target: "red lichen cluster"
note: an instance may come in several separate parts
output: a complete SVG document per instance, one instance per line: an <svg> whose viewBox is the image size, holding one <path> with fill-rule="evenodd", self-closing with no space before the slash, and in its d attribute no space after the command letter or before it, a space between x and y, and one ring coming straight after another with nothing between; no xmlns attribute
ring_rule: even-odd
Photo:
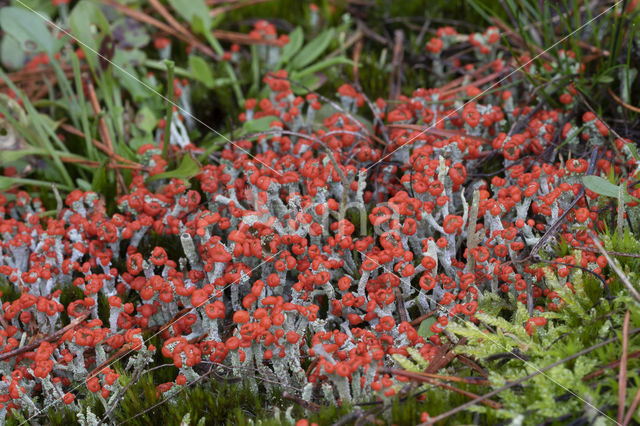
<svg viewBox="0 0 640 426"><path fill-rule="evenodd" d="M138 152L151 171L135 174L128 193L118 200L119 212L109 216L97 194L76 190L67 195L64 208L56 218L43 219L41 202L20 191L12 202L0 194L0 275L19 295L3 303L0 319L0 356L28 347L3 362L0 398L4 410L23 406L47 389L45 402L75 403L70 383L84 379L89 390L105 398L118 389L118 374L109 367L112 360L129 354L132 365L148 365L157 350L181 370L175 382L157 384L160 394L197 378L195 367L202 362L225 363L238 371L248 369L306 390L304 396L346 400L393 396L398 379L377 372L394 361L390 356L413 348L430 361L453 317L474 321L482 292L512 293L521 303L531 302L537 312L560 309L564 300L543 285L544 269L516 261L556 222L580 192L592 149L599 151L593 174L628 171L631 180L637 165L625 148L628 141L615 140L618 155L608 144L608 128L589 112L576 122L563 110L520 106L509 89L478 97L481 89L471 82L460 89L419 89L390 106L380 99L372 106L377 119L374 130L358 122L351 113L365 107L364 96L346 84L338 92L343 108L332 108L319 127L313 121L322 104L316 95L295 96L283 70L264 77L271 93L267 99L248 99L241 121L275 115L270 132L224 147L215 163L204 166L193 182L171 179L146 181L167 169L159 147L148 145ZM592 202L598 195L587 190L560 226L560 235L572 248L592 245L586 230L604 226ZM553 260L599 272L607 261L588 250ZM498 40L495 28L469 38L480 53ZM428 313L437 315L429 336L419 334L411 320ZM499 160L505 171L492 177L480 174L489 156ZM572 289L570 267L551 265L562 285ZM553 161L552 151L560 142L574 148L566 161ZM258 22L252 37L275 37L275 29ZM546 324L546 318L533 317L525 324L530 334ZM70 287L83 296L62 304L62 289ZM442 48L440 38L429 41L428 49L436 54ZM439 36L453 43L457 34L445 28ZM558 96L562 105L570 104L571 88ZM460 96L477 97L462 108L456 106ZM154 335L163 343L156 349L145 339ZM510 122L522 130L504 133ZM55 335L68 321L76 319L62 334ZM628 189L631 194L640 197L640 189ZM533 300L527 301L529 284Z"/></svg>

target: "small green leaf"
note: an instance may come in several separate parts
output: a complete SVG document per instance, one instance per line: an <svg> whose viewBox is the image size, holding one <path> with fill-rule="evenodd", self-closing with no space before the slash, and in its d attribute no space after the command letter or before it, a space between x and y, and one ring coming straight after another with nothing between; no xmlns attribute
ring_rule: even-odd
<svg viewBox="0 0 640 426"><path fill-rule="evenodd" d="M31 148L16 150L11 150L3 151L0 157L0 165L14 162L19 160L27 156L34 155L47 155L48 151L43 149Z"/></svg>
<svg viewBox="0 0 640 426"><path fill-rule="evenodd" d="M627 146L634 159L638 160L640 157L638 153L637 149L634 143L629 143L625 145Z"/></svg>
<svg viewBox="0 0 640 426"><path fill-rule="evenodd" d="M586 188L600 195L617 198L618 196L619 187L615 185L603 178L598 176L589 175L582 178L584 184Z"/></svg>
<svg viewBox="0 0 640 426"><path fill-rule="evenodd" d="M586 188L600 195L613 198L618 198L619 194L619 186L614 184L603 178L598 176L589 175L583 177L582 180ZM624 191L624 198L626 202L635 200L638 201L638 199L629 195L627 191Z"/></svg>
<svg viewBox="0 0 640 426"><path fill-rule="evenodd" d="M596 80L597 83L607 84L611 84L614 80L614 78L608 75L601 75L603 76L599 76Z"/></svg>
<svg viewBox="0 0 640 426"><path fill-rule="evenodd" d="M16 7L3 7L0 11L0 26L3 30L17 41L22 49L26 51L44 51L50 55L55 53L54 39L46 27L44 19L49 19L45 16L39 16L38 14L22 8Z"/></svg>
<svg viewBox="0 0 640 426"><path fill-rule="evenodd" d="M320 61L302 70L293 72L292 75L292 79L294 79L294 75L300 78L310 74L318 72L326 68L331 67L342 64L349 65L353 65L353 61L343 56L328 58Z"/></svg>
<svg viewBox="0 0 640 426"><path fill-rule="evenodd" d="M143 65L146 60L146 55L142 50L136 49L127 50L116 48L112 61L119 67L114 67L113 71L120 84L125 87L136 101L141 101L148 98L149 92L140 81L137 68Z"/></svg>
<svg viewBox="0 0 640 426"><path fill-rule="evenodd" d="M280 65L288 63L291 58L299 51L303 44L304 36L302 28L299 25L296 29L289 34L289 41L282 49L280 60Z"/></svg>
<svg viewBox="0 0 640 426"><path fill-rule="evenodd" d="M0 176L0 191L4 191L10 188L14 185L33 185L31 186L50 188L52 180L45 181L32 179L12 177ZM57 184L58 189L65 190L71 190L74 189L64 184Z"/></svg>
<svg viewBox="0 0 640 426"><path fill-rule="evenodd" d="M301 51L297 53L291 62L291 70L299 70L317 59L327 48L334 37L335 29L330 29L323 32L313 40L303 47Z"/></svg>
<svg viewBox="0 0 640 426"><path fill-rule="evenodd" d="M140 109L136 115L135 120L136 127L146 132L146 133L150 133L155 129L158 119L150 108L145 106Z"/></svg>
<svg viewBox="0 0 640 426"><path fill-rule="evenodd" d="M97 5L89 0L81 0L73 9L69 17L69 22L72 34L82 42L81 47L91 67L95 69L98 65L98 59L97 54L102 40L105 36L110 34L110 28L109 23ZM98 30L92 32L92 27Z"/></svg>
<svg viewBox="0 0 640 426"><path fill-rule="evenodd" d="M94 173L91 185L93 191L101 193L108 189L109 183L107 177L106 167L102 164Z"/></svg>
<svg viewBox="0 0 640 426"><path fill-rule="evenodd" d="M38 117L43 126L45 126L53 132L55 132L59 126L63 121L63 120L54 121L49 115L41 113L38 113Z"/></svg>
<svg viewBox="0 0 640 426"><path fill-rule="evenodd" d="M243 125L243 131L246 133L252 133L263 132L267 131L271 129L271 122L281 120L275 116L267 116L245 122Z"/></svg>
<svg viewBox="0 0 640 426"><path fill-rule="evenodd" d="M0 191L4 191L9 189L15 183L10 178L2 176L0 176Z"/></svg>
<svg viewBox="0 0 640 426"><path fill-rule="evenodd" d="M22 68L26 61L26 55L20 46L19 42L11 36L4 36L0 42L0 54L1 64L8 69L15 70Z"/></svg>
<svg viewBox="0 0 640 426"><path fill-rule="evenodd" d="M430 330L430 327L436 322L436 318L437 317L433 316L428 318L421 322L421 323L418 330L418 335L424 337L422 338L428 339L431 335L435 334Z"/></svg>
<svg viewBox="0 0 640 426"><path fill-rule="evenodd" d="M170 4L175 11L184 18L198 30L197 32L208 31L211 29L212 23L209 8L203 0L169 0ZM199 21L196 26L196 21Z"/></svg>
<svg viewBox="0 0 640 426"><path fill-rule="evenodd" d="M292 84L292 90L295 95L299 95L301 96L306 94L310 91L314 91L318 89L326 80L326 78L320 79L317 75L313 74L309 74L299 78L295 72L291 74L291 80L298 84Z"/></svg>
<svg viewBox="0 0 640 426"><path fill-rule="evenodd" d="M137 49L145 47L149 43L150 39L149 33L144 25L128 17L123 17L114 21L111 25L111 29L115 39L119 45L125 49Z"/></svg>
<svg viewBox="0 0 640 426"><path fill-rule="evenodd" d="M198 56L192 55L189 58L189 67L191 72L196 79L202 83L208 88L214 87L215 83L214 77L212 72L206 61L202 58Z"/></svg>
<svg viewBox="0 0 640 426"><path fill-rule="evenodd" d="M180 179L187 180L192 177L196 175L200 172L201 166L188 154L183 156L180 164L177 169L155 175L147 179L147 182L163 179L179 178Z"/></svg>
<svg viewBox="0 0 640 426"><path fill-rule="evenodd" d="M83 179L79 178L76 179L76 183L78 186L78 188L86 192L87 191L92 191L93 189L91 183Z"/></svg>

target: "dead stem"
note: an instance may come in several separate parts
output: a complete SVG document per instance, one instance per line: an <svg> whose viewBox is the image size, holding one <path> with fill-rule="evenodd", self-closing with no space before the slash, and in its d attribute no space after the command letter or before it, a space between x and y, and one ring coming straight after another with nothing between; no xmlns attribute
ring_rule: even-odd
<svg viewBox="0 0 640 426"><path fill-rule="evenodd" d="M113 143L106 124L106 121L102 113L92 82L87 78L86 83L87 89L91 106L94 112L95 117L99 119L99 132L103 141L105 141L107 149L107 154L110 160L109 162L112 167L112 169L115 164ZM114 168L116 175L117 184L116 187L116 191L118 198L122 192L127 193L127 188L122 175L118 168Z"/></svg>
<svg viewBox="0 0 640 426"><path fill-rule="evenodd" d="M618 384L618 392L619 402L617 419L619 424L623 422L626 397L627 379L627 367L629 328L630 312L628 309L624 318L622 334L622 354L619 373Z"/></svg>

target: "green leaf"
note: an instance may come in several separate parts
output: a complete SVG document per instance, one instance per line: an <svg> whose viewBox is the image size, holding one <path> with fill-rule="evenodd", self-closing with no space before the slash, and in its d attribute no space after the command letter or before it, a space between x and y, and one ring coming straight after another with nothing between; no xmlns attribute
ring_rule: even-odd
<svg viewBox="0 0 640 426"><path fill-rule="evenodd" d="M598 83L607 84L611 84L614 80L614 78L608 75L603 75L598 77L597 76L596 82Z"/></svg>
<svg viewBox="0 0 640 426"><path fill-rule="evenodd" d="M179 178L180 179L187 180L192 177L196 175L200 172L201 166L188 154L183 156L180 164L177 169L155 175L147 179L147 182L163 179Z"/></svg>
<svg viewBox="0 0 640 426"><path fill-rule="evenodd" d="M1 176L0 177L0 191L4 191L10 188L14 185L31 185L39 187L50 188L51 181L45 181L32 179ZM73 189L70 186L60 183L57 184L58 189L67 190L69 191Z"/></svg>
<svg viewBox="0 0 640 426"><path fill-rule="evenodd" d="M313 74L309 74L305 76L298 78L296 73L291 73L291 80L299 84L292 84L292 90L295 95L305 95L311 91L315 91L323 84L326 79L320 79L317 75Z"/></svg>
<svg viewBox="0 0 640 426"><path fill-rule="evenodd" d="M170 4L175 11L193 25L199 32L211 30L212 24L209 8L203 0L169 0ZM197 26L196 21L200 21Z"/></svg>
<svg viewBox="0 0 640 426"><path fill-rule="evenodd" d="M91 184L92 190L101 193L108 189L109 185L106 168L103 163L95 172Z"/></svg>
<svg viewBox="0 0 640 426"><path fill-rule="evenodd" d="M64 120L54 121L49 115L41 113L38 113L38 117L41 123L49 129L54 132L56 131L56 130L63 121Z"/></svg>
<svg viewBox="0 0 640 426"><path fill-rule="evenodd" d="M300 78L316 72L318 72L326 68L331 67L342 64L349 65L353 65L353 61L343 56L328 58L320 61L302 70L298 71L294 71L292 74L292 79L295 79L295 77Z"/></svg>
<svg viewBox="0 0 640 426"><path fill-rule="evenodd" d="M246 133L254 133L263 132L267 131L271 129L271 122L281 120L275 116L266 116L260 118L248 121L243 124L243 131Z"/></svg>
<svg viewBox="0 0 640 426"><path fill-rule="evenodd" d="M322 105L321 109L316 112L314 119L314 123L321 124L324 120L328 118L332 115L341 111L337 109L332 105L327 103ZM362 116L358 114L351 114L356 120L366 128L369 133L373 133L373 128L372 123L369 119Z"/></svg>
<svg viewBox="0 0 640 426"><path fill-rule="evenodd" d="M146 27L142 24L127 17L123 17L114 21L111 25L111 30L114 35L114 37L120 46L126 49L137 49L145 47L150 42L150 37Z"/></svg>
<svg viewBox="0 0 640 426"><path fill-rule="evenodd" d="M214 87L215 83L214 77L212 72L206 61L202 58L198 56L192 55L189 58L189 67L191 72L196 79L202 83L208 88Z"/></svg>
<svg viewBox="0 0 640 426"><path fill-rule="evenodd" d="M135 123L137 127L147 133L151 133L155 129L158 119L150 108L145 106L140 109L136 115L135 119Z"/></svg>
<svg viewBox="0 0 640 426"><path fill-rule="evenodd" d="M127 50L116 48L113 59L113 63L119 66L113 68L114 75L119 81L121 85L125 87L136 101L141 101L148 98L149 94L149 90L141 83L136 68L144 64L146 60L146 55L143 51L138 49Z"/></svg>
<svg viewBox="0 0 640 426"><path fill-rule="evenodd" d="M47 16L52 16L59 8L53 4L54 2L50 0L21 0L18 5L26 9L32 9L37 11L42 12ZM16 0L14 0L10 3L18 3Z"/></svg>
<svg viewBox="0 0 640 426"><path fill-rule="evenodd" d="M304 36L302 28L299 26L289 34L289 42L282 49L279 66L280 65L290 62L288 61L299 51L303 44ZM276 67L279 68L280 66Z"/></svg>
<svg viewBox="0 0 640 426"><path fill-rule="evenodd" d="M582 180L586 188L600 195L613 198L618 198L619 194L619 186L614 184L603 178L598 176L589 175L583 177ZM624 191L625 201L639 200L637 198L633 197Z"/></svg>
<svg viewBox="0 0 640 426"><path fill-rule="evenodd" d="M600 195L617 198L618 197L619 187L615 185L603 178L598 176L589 175L582 178L584 184L586 188Z"/></svg>
<svg viewBox="0 0 640 426"><path fill-rule="evenodd" d="M422 338L428 339L431 335L435 334L430 330L430 328L436 321L437 320L435 316L433 316L428 318L421 322L421 323L418 330L418 335L424 337Z"/></svg>
<svg viewBox="0 0 640 426"><path fill-rule="evenodd" d="M321 33L313 40L303 47L301 51L297 53L291 62L291 70L299 70L317 59L328 47L334 37L335 29L329 29Z"/></svg>
<svg viewBox="0 0 640 426"><path fill-rule="evenodd" d="M5 67L12 70L16 70L22 68L26 61L26 55L20 47L19 41L10 36L4 36L0 42L0 63Z"/></svg>
<svg viewBox="0 0 640 426"><path fill-rule="evenodd" d="M77 178L76 181L78 188L86 192L87 191L92 191L93 189L90 183L87 181L83 179L79 178Z"/></svg>
<svg viewBox="0 0 640 426"><path fill-rule="evenodd" d="M105 35L110 34L110 28L109 23L97 5L89 0L81 0L73 9L69 18L69 22L72 34L82 42L81 47L91 67L96 68L98 64L98 60L97 53L101 42ZM97 28L97 32L92 31L92 27Z"/></svg>
<svg viewBox="0 0 640 426"><path fill-rule="evenodd" d="M0 26L3 30L17 41L22 49L26 51L44 51L50 55L55 53L54 39L46 27L44 19L49 19L45 16L40 16L35 13L25 9L17 7L3 7L0 11Z"/></svg>
<svg viewBox="0 0 640 426"><path fill-rule="evenodd" d="M16 150L11 150L3 151L0 160L0 165L14 162L19 160L27 156L34 155L47 155L48 151L43 149L31 148Z"/></svg>

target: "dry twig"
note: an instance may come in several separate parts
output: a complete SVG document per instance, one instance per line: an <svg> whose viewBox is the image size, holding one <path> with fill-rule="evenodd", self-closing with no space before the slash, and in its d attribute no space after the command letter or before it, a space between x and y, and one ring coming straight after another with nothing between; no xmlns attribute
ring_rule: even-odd
<svg viewBox="0 0 640 426"><path fill-rule="evenodd" d="M618 423L622 423L624 418L624 413L626 397L627 377L627 366L628 344L628 337L630 315L630 311L628 309L624 318L622 336L622 356L620 366L618 384L618 392L619 402L617 419Z"/></svg>
<svg viewBox="0 0 640 426"><path fill-rule="evenodd" d="M52 334L38 341L33 343L13 350L2 354L0 354L0 362L22 354L28 352L30 352L38 348L42 342L50 342L57 339L71 329L78 325L88 317L89 313L84 313L77 317L73 320L66 326Z"/></svg>
<svg viewBox="0 0 640 426"><path fill-rule="evenodd" d="M602 245L598 237L589 229L587 231L589 235L600 252L606 259L608 264L618 276L633 298L640 304L640 294L633 286L626 275L622 272L615 262L609 255Z"/></svg>

